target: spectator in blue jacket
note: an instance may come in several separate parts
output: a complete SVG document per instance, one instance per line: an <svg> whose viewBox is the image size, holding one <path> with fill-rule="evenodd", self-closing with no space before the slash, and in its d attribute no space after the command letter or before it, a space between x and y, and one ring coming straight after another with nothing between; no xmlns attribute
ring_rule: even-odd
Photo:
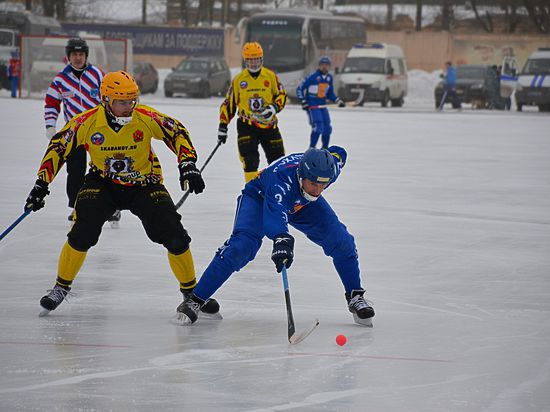
<svg viewBox="0 0 550 412"><path fill-rule="evenodd" d="M331 65L330 57L322 56L319 60L319 69L307 76L297 88L296 92L298 97L301 101L302 107L308 114L310 124L312 129L310 137L310 147L316 147L320 135L322 139L322 149L328 147L332 130L330 117L326 104L327 99L337 103L339 107L345 107L345 102L335 95L333 84L333 77L329 72Z"/></svg>
<svg viewBox="0 0 550 412"><path fill-rule="evenodd" d="M440 106L441 109L445 101L445 96L449 98L452 102L453 108L460 109L461 107L461 102L459 97L456 92L456 86L457 82L456 69L452 66L452 62L448 61L446 64L447 71L445 75L443 80L444 92L444 97Z"/></svg>

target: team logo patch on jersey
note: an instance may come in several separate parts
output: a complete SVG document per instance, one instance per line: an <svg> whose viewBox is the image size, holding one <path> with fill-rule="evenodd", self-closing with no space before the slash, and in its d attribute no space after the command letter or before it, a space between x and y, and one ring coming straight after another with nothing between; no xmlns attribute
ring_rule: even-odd
<svg viewBox="0 0 550 412"><path fill-rule="evenodd" d="M90 90L90 96L94 98L98 97L99 95L99 89L95 88Z"/></svg>
<svg viewBox="0 0 550 412"><path fill-rule="evenodd" d="M249 106L252 112L257 112L262 109L264 102L263 98L258 95L259 94L254 94L249 100Z"/></svg>
<svg viewBox="0 0 550 412"><path fill-rule="evenodd" d="M122 153L117 153L112 157L107 157L105 160L105 168L108 173L112 174L129 173L133 172L133 166L134 160L130 157L126 156Z"/></svg>
<svg viewBox="0 0 550 412"><path fill-rule="evenodd" d="M90 139L93 145L101 145L104 143L105 139L103 135L104 134L98 133L93 134Z"/></svg>
<svg viewBox="0 0 550 412"><path fill-rule="evenodd" d="M139 130L136 130L133 134L133 138L134 142L142 142L144 138L144 134L143 131Z"/></svg>
<svg viewBox="0 0 550 412"><path fill-rule="evenodd" d="M270 83L268 80L265 80L264 82L264 86L267 87L269 87Z"/></svg>
<svg viewBox="0 0 550 412"><path fill-rule="evenodd" d="M245 81L241 81L240 84L240 88L242 89L246 89L248 87L248 83Z"/></svg>

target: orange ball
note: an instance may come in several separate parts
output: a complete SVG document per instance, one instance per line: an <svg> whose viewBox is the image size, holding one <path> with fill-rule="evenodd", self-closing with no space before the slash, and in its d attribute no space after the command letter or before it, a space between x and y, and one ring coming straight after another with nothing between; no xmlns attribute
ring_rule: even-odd
<svg viewBox="0 0 550 412"><path fill-rule="evenodd" d="M346 336L341 334L336 336L336 343L340 346L342 346L346 344L347 340Z"/></svg>

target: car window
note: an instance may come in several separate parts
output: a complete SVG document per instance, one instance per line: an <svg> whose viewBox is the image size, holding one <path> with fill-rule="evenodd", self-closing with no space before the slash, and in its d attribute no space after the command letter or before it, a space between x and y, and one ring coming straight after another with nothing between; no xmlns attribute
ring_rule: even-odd
<svg viewBox="0 0 550 412"><path fill-rule="evenodd" d="M344 73L384 73L384 59L380 58L366 57L349 57L346 61L343 70Z"/></svg>
<svg viewBox="0 0 550 412"><path fill-rule="evenodd" d="M207 61L195 60L184 60L176 67L176 71L193 73L202 74L207 73L209 65Z"/></svg>

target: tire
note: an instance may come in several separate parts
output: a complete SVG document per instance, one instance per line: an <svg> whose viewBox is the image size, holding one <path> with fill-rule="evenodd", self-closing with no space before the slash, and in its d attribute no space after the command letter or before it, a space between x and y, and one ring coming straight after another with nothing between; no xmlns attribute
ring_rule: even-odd
<svg viewBox="0 0 550 412"><path fill-rule="evenodd" d="M517 109L518 112L522 112L523 106L524 105L520 103L516 103Z"/></svg>
<svg viewBox="0 0 550 412"><path fill-rule="evenodd" d="M156 93L156 92L158 88L158 81L154 81L156 82L154 83L152 88L151 91L152 94Z"/></svg>
<svg viewBox="0 0 550 412"><path fill-rule="evenodd" d="M392 99L391 102L391 106L394 107L402 107L404 103L403 95L396 99Z"/></svg>
<svg viewBox="0 0 550 412"><path fill-rule="evenodd" d="M230 86L230 82L228 80L224 85L220 93L220 97L221 95L222 97L226 95L228 90Z"/></svg>
<svg viewBox="0 0 550 412"><path fill-rule="evenodd" d="M208 83L204 83L199 94L201 98L206 98L210 97L210 87Z"/></svg>
<svg viewBox="0 0 550 412"><path fill-rule="evenodd" d="M387 107L390 100L389 90L386 89L384 93L383 97L381 101L381 107Z"/></svg>
<svg viewBox="0 0 550 412"><path fill-rule="evenodd" d="M166 90L164 91L165 97L173 97L173 92L168 90Z"/></svg>

